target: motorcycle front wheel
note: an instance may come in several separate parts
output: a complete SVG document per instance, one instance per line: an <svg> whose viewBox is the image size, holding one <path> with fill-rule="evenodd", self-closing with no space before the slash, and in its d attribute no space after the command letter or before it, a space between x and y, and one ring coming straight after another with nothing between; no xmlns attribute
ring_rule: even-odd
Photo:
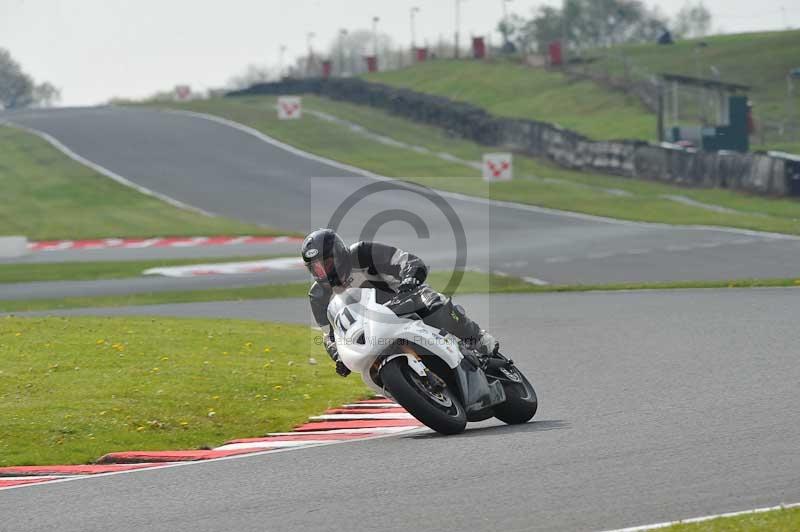
<svg viewBox="0 0 800 532"><path fill-rule="evenodd" d="M538 407L538 400L534 388L522 372L512 364L499 369L499 373L503 378L502 383L506 396L506 401L494 407L494 413L496 418L508 424L518 424L525 423L534 417Z"/></svg>
<svg viewBox="0 0 800 532"><path fill-rule="evenodd" d="M410 368L405 357L398 357L387 363L381 370L381 376L384 386L395 400L417 419L435 431L445 435L450 435L463 432L467 422L465 410L458 399L447 386L437 386L428 379L417 374L414 370Z"/></svg>

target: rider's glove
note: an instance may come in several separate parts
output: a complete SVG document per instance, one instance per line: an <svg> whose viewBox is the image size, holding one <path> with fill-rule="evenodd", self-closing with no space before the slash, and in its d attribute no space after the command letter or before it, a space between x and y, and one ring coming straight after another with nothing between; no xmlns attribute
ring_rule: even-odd
<svg viewBox="0 0 800 532"><path fill-rule="evenodd" d="M405 277L402 281L398 288L398 293L405 293L413 291L420 286L421 282L415 277Z"/></svg>
<svg viewBox="0 0 800 532"><path fill-rule="evenodd" d="M345 366L343 362L341 360L337 360L336 363L336 373L341 376L343 377L347 377L351 372L351 370Z"/></svg>
<svg viewBox="0 0 800 532"><path fill-rule="evenodd" d="M344 364L340 359L336 345L335 341L330 340L325 342L325 346L326 350L331 358L336 364L336 373L343 377L347 377L351 372Z"/></svg>

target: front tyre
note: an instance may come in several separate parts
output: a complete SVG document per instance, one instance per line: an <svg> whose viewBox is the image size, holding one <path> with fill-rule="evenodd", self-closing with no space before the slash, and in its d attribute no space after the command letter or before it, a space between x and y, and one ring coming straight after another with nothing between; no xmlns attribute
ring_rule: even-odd
<svg viewBox="0 0 800 532"><path fill-rule="evenodd" d="M450 435L463 432L467 422L465 410L458 399L447 386L438 386L428 379L417 374L408 364L406 357L398 357L388 362L381 370L381 378L385 387L396 401L417 419L435 431L445 435Z"/></svg>
<svg viewBox="0 0 800 532"><path fill-rule="evenodd" d="M525 423L534 417L538 407L538 400L534 388L522 372L512 364L499 370L499 374L503 377L502 383L506 396L506 401L494 407L494 413L496 418L508 424L520 424Z"/></svg>

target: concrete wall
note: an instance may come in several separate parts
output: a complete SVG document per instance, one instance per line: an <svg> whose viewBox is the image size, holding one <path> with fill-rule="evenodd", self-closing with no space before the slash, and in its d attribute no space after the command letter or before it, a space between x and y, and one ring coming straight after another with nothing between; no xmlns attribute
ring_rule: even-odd
<svg viewBox="0 0 800 532"><path fill-rule="evenodd" d="M706 152L633 140L593 141L582 135L554 124L532 120L512 119L496 117L473 105L401 88L351 78L324 80L320 79L286 80L280 82L257 84L247 89L228 93L230 97L260 94L274 95L312 93L343 101L375 107L415 121L443 128L451 133L487 146L495 146L538 157L545 157L564 167L580 170L589 170L635 178L692 186L729 188L757 194L779 196L800 195L800 187L790 184L798 163L791 158L758 153Z"/></svg>
<svg viewBox="0 0 800 532"><path fill-rule="evenodd" d="M28 253L28 242L26 238L21 236L0 236L0 259L15 258L23 256Z"/></svg>

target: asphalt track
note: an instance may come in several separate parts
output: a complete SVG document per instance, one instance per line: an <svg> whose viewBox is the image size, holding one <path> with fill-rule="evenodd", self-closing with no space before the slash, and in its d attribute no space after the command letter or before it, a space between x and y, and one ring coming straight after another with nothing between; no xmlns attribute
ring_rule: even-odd
<svg viewBox="0 0 800 532"><path fill-rule="evenodd" d="M459 300L480 322L489 323L507 350L534 382L540 397L540 410L534 422L514 428L486 421L455 437L439 437L430 432L142 472L0 491L0 531L168 531L173 532L295 530L394 530L492 531L609 529L800 501L800 366L798 362L800 299L794 289L733 289L654 292L465 296ZM145 309L150 314L278 319L306 322L305 301L300 300L174 305Z"/></svg>
<svg viewBox="0 0 800 532"><path fill-rule="evenodd" d="M800 500L800 396L798 363L800 299L792 289L476 296L459 298L472 315L501 339L506 350L533 379L542 401L536 421L516 428L482 422L459 437L444 438L426 433L4 491L0 492L0 531L47 530L347 530L589 530L635 525ZM137 183L190 204L228 216L299 231L325 224L345 196L373 180L293 154L229 127L195 117L149 111L111 108L13 114L13 120L52 134L75 151ZM539 277L551 282L597 282L795 276L800 246L796 240L755 234L615 222L518 206L488 205L477 200L446 197L465 227L469 266ZM356 240L365 221L387 209L412 208L428 224L428 238L418 238L405 222L389 222L376 236L411 248L433 264L445 268L456 254L450 224L427 204L427 197L399 190L369 196L342 222L345 236ZM73 312L133 312L308 321L303 299Z"/></svg>
<svg viewBox="0 0 800 532"><path fill-rule="evenodd" d="M432 200L437 196L404 189L370 193L343 217L340 230L349 241L370 237L391 242L416 252L435 268L451 268L460 252L466 252L465 263L460 265L541 279L550 283L593 283L781 277L797 276L800 262L800 239L734 230L678 227L617 221L519 205L492 203L473 198L441 194L455 215L449 221ZM4 113L4 119L52 135L71 150L139 185L191 205L233 218L298 232L330 224L333 214L349 195L380 182L357 171L301 155L232 127L196 116L150 110L108 107ZM54 283L41 287L33 284L30 291L47 290L50 297L78 295L85 285ZM148 291L148 282L121 280L106 284L114 293ZM206 279L207 286L235 286L242 282L227 276ZM183 279L161 281L161 289L180 290L189 286ZM466 245L457 244L458 222L462 224ZM364 233L363 227L380 227L376 234ZM419 232L411 226L421 220L425 227ZM114 250L105 256L116 259Z"/></svg>

